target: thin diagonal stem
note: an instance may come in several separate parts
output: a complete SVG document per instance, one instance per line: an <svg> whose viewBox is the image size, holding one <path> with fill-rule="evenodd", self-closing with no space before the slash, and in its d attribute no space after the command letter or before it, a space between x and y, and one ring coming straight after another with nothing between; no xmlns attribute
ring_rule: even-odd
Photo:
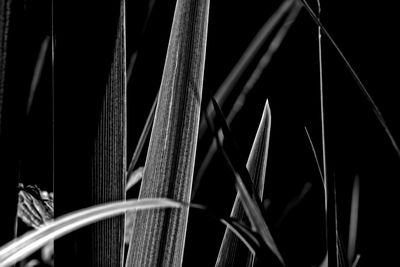
<svg viewBox="0 0 400 267"><path fill-rule="evenodd" d="M321 168L316 151L314 144L308 131L307 127L304 127L305 129L306 134L310 144L313 154L314 157L316 162L321 179L322 182L325 189L325 184L323 174Z"/></svg>
<svg viewBox="0 0 400 267"><path fill-rule="evenodd" d="M351 65L341 50L331 36L327 31L313 11L305 0L299 0L303 4L310 15L314 21L321 29L321 33L325 35L334 47L337 52L344 62L346 67L349 71L351 75L360 89L368 103L369 103L373 111L379 122L383 128L399 158L400 160L400 151L399 147L390 130L387 125L386 121L384 119L382 114L364 85Z"/></svg>

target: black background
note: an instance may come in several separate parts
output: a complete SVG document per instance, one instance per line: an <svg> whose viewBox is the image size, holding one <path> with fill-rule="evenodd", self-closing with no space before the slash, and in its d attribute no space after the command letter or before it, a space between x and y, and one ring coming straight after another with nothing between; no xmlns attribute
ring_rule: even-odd
<svg viewBox="0 0 400 267"><path fill-rule="evenodd" d="M310 266L319 264L324 256L324 205L322 184L304 128L309 130L320 158L321 154L317 28L306 11L302 10L287 36L248 98L245 106L230 126L242 153L247 158L267 97L271 106L272 126L265 190L265 197L272 202L265 216L289 266ZM338 230L346 250L352 183L357 174L360 179L360 209L357 253L361 254L360 266L382 266L397 258L394 252L397 240L394 231L394 216L398 210L396 182L399 176L399 158L367 102L332 45L323 37L322 52L324 78L328 176L336 178L337 190ZM396 11L391 6L358 0L350 1L322 1L321 20L356 71L383 114L396 140L400 142L397 116L400 110L397 97L398 43L396 37L398 30L395 25ZM138 56L128 87L128 160L130 158L160 84L175 1L156 1L146 26L147 1L127 1L127 63L133 51L138 51ZM279 5L281 1L221 1L211 1L204 82L204 90L215 92L263 24ZM34 183L50 191L52 186L51 127L51 65L48 59L27 126L23 170L25 183ZM225 226L193 210L190 214L184 266L213 266ZM228 215L235 193L233 177L218 156L206 173L194 201L208 206L217 213ZM28 31L31 51L39 51L41 40L51 33L50 1L45 1L30 10L26 19L31 22ZM274 225L291 199L298 195L305 184L311 184L311 189L299 206L292 211L280 225ZM199 140L196 170L210 139ZM235 91L234 96L244 84L250 72L246 72ZM223 110L228 112L230 100ZM315 9L316 5L314 1L309 4ZM33 63L35 57L26 60Z"/></svg>

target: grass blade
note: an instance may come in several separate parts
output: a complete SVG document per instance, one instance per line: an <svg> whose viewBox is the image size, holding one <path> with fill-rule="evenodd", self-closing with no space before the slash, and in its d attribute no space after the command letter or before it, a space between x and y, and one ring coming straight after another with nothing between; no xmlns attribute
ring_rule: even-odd
<svg viewBox="0 0 400 267"><path fill-rule="evenodd" d="M224 144L227 144L226 149L222 145L222 143L218 135L217 135L211 122L206 115L206 117L211 129L214 133L215 138L217 139L217 143L224 158L236 177L236 187L240 195L245 212L254 230L259 233L266 245L278 259L281 264L285 265L282 257L279 251L267 225L262 215L262 205L260 199L257 194L249 174L238 152L237 151L235 143L230 133L230 131L222 112L215 99L210 97L216 112L216 117L221 125L224 135Z"/></svg>
<svg viewBox="0 0 400 267"><path fill-rule="evenodd" d="M166 197L180 201L188 202L190 198L200 112L201 92L202 92L208 20L209 1L183 0L177 0L161 85L159 93L157 107L145 167L139 198L158 197ZM127 266L178 266L182 264L184 243L185 239L188 214L188 209L170 211L149 211L136 213L133 234L130 244L127 261Z"/></svg>
<svg viewBox="0 0 400 267"><path fill-rule="evenodd" d="M188 204L182 202L178 202L184 206L188 206L192 209L202 212L203 215L207 216L219 221L223 224L252 252L257 251L261 251L262 247L262 241L259 235L250 229L241 222L234 218L225 217L218 215L214 214L211 210L206 207L202 205L192 203ZM126 243L130 241L132 233L133 221L135 218L134 213L135 215L136 211L126 211Z"/></svg>
<svg viewBox="0 0 400 267"><path fill-rule="evenodd" d="M253 144L246 166L259 197L261 200L263 198L268 152L271 124L271 113L268 99L265 104L262 116ZM238 243L239 240L227 229L225 232L222 243L220 248L216 266L244 266L242 262L238 264L238 260L242 259L246 260L245 266L252 266L253 258L254 254L250 254L248 250L242 245ZM230 216L239 220L239 221L245 219L245 212L240 200L240 195L237 193Z"/></svg>
<svg viewBox="0 0 400 267"><path fill-rule="evenodd" d="M128 177L127 176L128 180L125 191L126 190L127 191L142 179L144 170L144 167L140 167L134 171Z"/></svg>
<svg viewBox="0 0 400 267"><path fill-rule="evenodd" d="M54 221L42 226L37 230L26 234L14 240L0 248L0 266L8 266L15 263L20 260L29 255L50 241L54 240L75 230L100 220L111 217L124 214L127 210L137 210L161 208L180 208L183 204L167 199L142 199L138 200L123 201L107 204L102 204L81 210L59 217Z"/></svg>
<svg viewBox="0 0 400 267"><path fill-rule="evenodd" d="M227 117L227 122L229 126L245 103L247 95L254 87L254 86L260 77L264 69L268 66L270 62L272 57L279 47L287 33L287 32L296 18L302 6L297 3L293 5L289 14L286 18L283 24L271 42L267 50L258 63L257 67L253 72L243 88L241 92L237 98ZM216 139L213 139L211 144L203 160L200 165L195 178L192 193L192 197L194 197L196 193L202 178L217 149Z"/></svg>
<svg viewBox="0 0 400 267"><path fill-rule="evenodd" d="M307 127L304 127L305 129L306 134L311 147L316 164L319 172L319 174L325 191L325 186L324 177L321 168L318 158L315 148L314 144L308 131Z"/></svg>
<svg viewBox="0 0 400 267"><path fill-rule="evenodd" d="M28 98L27 107L26 113L29 115L32 104L34 95L40 79L46 55L50 40L50 36L46 36L42 43L38 57L34 71L34 72L31 84Z"/></svg>
<svg viewBox="0 0 400 267"><path fill-rule="evenodd" d="M363 94L366 100L369 104L379 122L383 128L391 143L398 157L400 158L400 150L398 145L391 132L378 107L374 101L359 77L343 53L329 33L315 14L311 8L305 0L300 0L314 21L320 28L322 33L326 36L337 52L348 70Z"/></svg>
<svg viewBox="0 0 400 267"><path fill-rule="evenodd" d="M274 14L267 20L251 42L250 44L241 57L217 91L214 96L218 103L222 107L226 99L234 88L237 82L243 73L254 58L257 53L264 43L267 38L268 38L285 14L290 8L294 2L294 0L285 0ZM199 139L204 135L207 125L205 120L202 120L200 127L199 134ZM211 101L207 106L207 110L206 114L212 119L214 118L213 107Z"/></svg>
<svg viewBox="0 0 400 267"><path fill-rule="evenodd" d="M76 8L64 1L54 1L54 12L55 36L62 36L60 40L56 37L55 56L54 125L54 152L53 159L55 159L54 174L55 216L57 217L75 210L102 203L124 200L126 195L126 107L126 27L125 0L97 2L95 11L92 3L84 1ZM56 241L54 247L56 256L55 266L73 266L78 264L84 266L122 266L124 250L124 216L120 215L94 224L75 232Z"/></svg>
<svg viewBox="0 0 400 267"><path fill-rule="evenodd" d="M350 221L348 243L348 249L347 251L348 263L350 267L352 263L355 260L356 245L357 235L358 224L359 202L359 198L360 190L359 179L358 175L354 178L352 194L351 206Z"/></svg>
<svg viewBox="0 0 400 267"><path fill-rule="evenodd" d="M359 255L361 254L357 254L355 259L352 265L350 266L353 267L357 267L361 256Z"/></svg>

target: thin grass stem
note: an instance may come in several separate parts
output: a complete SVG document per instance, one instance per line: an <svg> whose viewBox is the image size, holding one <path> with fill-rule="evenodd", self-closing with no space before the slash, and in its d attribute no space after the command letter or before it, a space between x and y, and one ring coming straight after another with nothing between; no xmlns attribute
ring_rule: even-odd
<svg viewBox="0 0 400 267"><path fill-rule="evenodd" d="M366 100L369 104L379 122L383 128L393 147L399 159L400 159L400 151L399 147L388 126L380 110L374 101L359 77L343 53L329 33L315 14L311 8L305 0L298 0L301 1L308 12L314 21L320 28L322 33L326 36L337 52L342 60L344 61L345 65L348 70L363 94Z"/></svg>

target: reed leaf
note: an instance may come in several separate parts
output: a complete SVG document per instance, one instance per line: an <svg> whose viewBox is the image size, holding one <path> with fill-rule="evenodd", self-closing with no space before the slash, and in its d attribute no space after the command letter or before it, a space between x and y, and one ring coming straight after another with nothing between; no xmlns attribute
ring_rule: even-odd
<svg viewBox="0 0 400 267"><path fill-rule="evenodd" d="M125 190L127 191L131 188L142 179L144 170L144 167L139 167L128 176L128 181Z"/></svg>
<svg viewBox="0 0 400 267"><path fill-rule="evenodd" d="M271 113L268 99L265 104L262 116L250 153L246 166L256 190L256 192L261 200L263 197L264 187L269 145L271 124ZM253 256L243 245L238 242L239 240L227 229L225 232L216 264L216 266L252 266L254 260ZM237 218L239 220L245 220L245 212L241 202L239 192L236 196L231 213L231 217Z"/></svg>
<svg viewBox="0 0 400 267"><path fill-rule="evenodd" d="M262 204L253 184L248 171L241 158L238 150L222 112L218 104L212 96L211 99L216 113L216 117L223 131L224 137L224 143L227 146L223 146L221 141L210 119L206 116L209 126L214 134L214 136L217 140L218 147L228 165L234 174L236 183L236 187L240 195L244 209L253 229L261 235L263 241L266 245L278 259L282 265L285 265L282 257L279 251L267 225L262 215Z"/></svg>
<svg viewBox="0 0 400 267"><path fill-rule="evenodd" d="M352 195L351 203L350 216L349 229L348 244L347 257L349 266L351 266L354 261L356 260L355 257L357 236L358 226L359 201L360 190L359 179L358 175L357 175L354 180L353 184Z"/></svg>
<svg viewBox="0 0 400 267"><path fill-rule="evenodd" d="M184 202L188 202L190 198L200 112L200 107L203 79L208 20L209 1L190 1L178 0L176 4L165 64L151 136L139 198L160 197L165 197ZM135 221L127 258L127 266L180 266L182 262L188 215L188 208L179 210L167 211L149 211L136 213Z"/></svg>
<svg viewBox="0 0 400 267"><path fill-rule="evenodd" d="M138 200L123 201L106 204L102 204L70 213L60 217L53 221L41 226L39 229L29 232L5 245L0 248L0 266L8 266L13 264L34 252L47 243L51 241L92 223L111 217L124 214L127 210L137 210L161 208L178 208L182 207L182 204L168 199L142 199Z"/></svg>
<svg viewBox="0 0 400 267"><path fill-rule="evenodd" d="M357 267L361 256L359 255L361 254L357 254L354 261L351 266L352 267Z"/></svg>
<svg viewBox="0 0 400 267"><path fill-rule="evenodd" d="M269 45L267 50L264 54L259 61L255 70L254 70L239 94L227 116L227 122L229 126L245 104L247 96L254 87L256 83L259 79L264 70L270 63L273 55L277 51L291 26L295 20L302 6L296 2L291 8L290 12L286 18L284 22L278 31ZM193 188L192 193L192 199L197 192L200 182L203 176L217 149L216 139L213 139L211 144L206 154L206 155L201 163L194 180Z"/></svg>
<svg viewBox="0 0 400 267"><path fill-rule="evenodd" d="M102 203L125 200L126 171L126 73L125 0L97 2L95 10L91 2L81 2L78 9L63 1L54 1L54 21L57 44L55 48L54 130L55 150L54 186L55 202L55 216L57 217L75 210ZM88 266L122 266L124 251L124 216L120 215L91 225L55 241L55 266L65 266L81 265Z"/></svg>
<svg viewBox="0 0 400 267"><path fill-rule="evenodd" d="M221 85L218 89L214 96L217 102L221 107L224 105L225 101L234 88L236 84L244 72L255 57L267 39L284 16L296 0L285 0L279 7L277 10L264 24L253 39L229 74ZM202 119L199 132L199 139L204 135L207 125L206 121ZM207 106L207 115L210 119L214 119L213 106L210 101Z"/></svg>
<svg viewBox="0 0 400 267"><path fill-rule="evenodd" d="M29 97L28 95L27 109L26 113L29 114L32 106L33 100L38 84L40 80L47 52L50 40L50 36L46 36L42 43L39 54L37 60L33 75L30 88Z"/></svg>

